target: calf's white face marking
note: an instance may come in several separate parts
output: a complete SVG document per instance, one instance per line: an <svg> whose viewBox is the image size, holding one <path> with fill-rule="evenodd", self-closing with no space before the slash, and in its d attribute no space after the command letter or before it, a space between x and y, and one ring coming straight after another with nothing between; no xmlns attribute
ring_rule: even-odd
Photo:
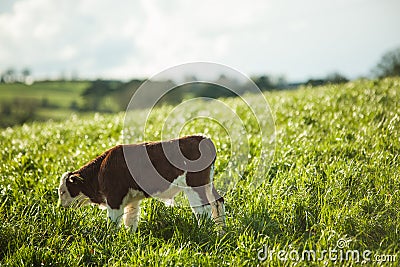
<svg viewBox="0 0 400 267"><path fill-rule="evenodd" d="M85 205L90 203L90 202L87 196L85 196L81 191L77 196L73 197L72 197L68 189L66 184L70 174L71 173L67 172L62 175L58 191L60 203L63 207L67 207L72 205L75 204L79 206Z"/></svg>
<svg viewBox="0 0 400 267"><path fill-rule="evenodd" d="M63 207L65 207L69 206L74 202L74 198L72 198L70 194L66 185L66 181L68 177L69 173L67 172L63 174L60 180L60 183L58 191L60 202Z"/></svg>

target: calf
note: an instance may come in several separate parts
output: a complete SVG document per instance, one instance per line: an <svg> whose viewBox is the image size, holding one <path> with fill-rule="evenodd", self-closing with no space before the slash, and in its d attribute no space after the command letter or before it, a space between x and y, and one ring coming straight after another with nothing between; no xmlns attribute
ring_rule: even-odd
<svg viewBox="0 0 400 267"><path fill-rule="evenodd" d="M122 219L125 226L136 230L138 224L140 205L142 199L150 197L157 197L169 203L178 192L185 191L193 212L198 220L203 216L212 218L217 225L224 226L225 215L223 198L217 192L213 185L214 162L216 157L214 145L210 139L199 135L195 135L167 141L115 146L105 152L76 171L64 173L61 178L58 192L61 205L65 207L75 204L83 205L93 203L107 208L108 217L120 226Z"/></svg>

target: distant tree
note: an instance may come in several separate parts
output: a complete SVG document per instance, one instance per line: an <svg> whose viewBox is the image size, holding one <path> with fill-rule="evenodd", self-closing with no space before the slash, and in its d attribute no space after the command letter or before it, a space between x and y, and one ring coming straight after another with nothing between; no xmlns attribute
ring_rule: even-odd
<svg viewBox="0 0 400 267"><path fill-rule="evenodd" d="M84 109L87 110L98 111L102 111L101 104L104 98L111 93L117 88L121 85L121 82L116 81L100 80L100 79L93 82L92 83L81 95L84 99L85 100L85 104Z"/></svg>
<svg viewBox="0 0 400 267"><path fill-rule="evenodd" d="M76 100L73 100L70 104L70 109L75 111L79 110L79 106Z"/></svg>
<svg viewBox="0 0 400 267"><path fill-rule="evenodd" d="M21 73L22 73L23 77L25 78L31 75L31 72L29 68L24 68Z"/></svg>
<svg viewBox="0 0 400 267"><path fill-rule="evenodd" d="M385 77L396 76L400 76L400 47L399 47L395 49L387 52L383 55L380 61L377 65L373 71L374 72L375 72L377 76L381 78Z"/></svg>
<svg viewBox="0 0 400 267"><path fill-rule="evenodd" d="M20 98L16 98L11 101L0 101L0 127L5 127L12 126L18 124L22 124L26 122L35 120L39 118L36 113L40 105L39 101L35 99Z"/></svg>
<svg viewBox="0 0 400 267"><path fill-rule="evenodd" d="M114 101L118 106L121 111L126 109L133 95L136 91L142 84L145 81L141 80L135 79L126 83L122 84L111 93L111 97L112 97Z"/></svg>
<svg viewBox="0 0 400 267"><path fill-rule="evenodd" d="M47 97L43 97L41 101L41 107L45 108L49 107L49 99Z"/></svg>
<svg viewBox="0 0 400 267"><path fill-rule="evenodd" d="M309 79L306 83L306 85L313 86L321 86L327 83L328 82L324 79Z"/></svg>
<svg viewBox="0 0 400 267"><path fill-rule="evenodd" d="M287 87L288 83L285 76L281 75L282 76L278 76L276 80L276 87L279 88L283 88Z"/></svg>
<svg viewBox="0 0 400 267"><path fill-rule="evenodd" d="M264 75L259 77L254 77L253 80L256 85L262 90L270 90L275 88L275 86L272 80L269 76Z"/></svg>
<svg viewBox="0 0 400 267"><path fill-rule="evenodd" d="M16 71L12 68L7 69L4 73L2 77L5 83L10 83L15 82L17 77L16 76Z"/></svg>
<svg viewBox="0 0 400 267"><path fill-rule="evenodd" d="M159 99L158 103L161 104L177 104L183 101L183 100L187 95L192 94L199 90L196 90L197 86L197 84L195 83L191 83L185 84L181 86L176 87L175 83L171 81L166 81L162 84L166 88L170 87L170 90Z"/></svg>
<svg viewBox="0 0 400 267"><path fill-rule="evenodd" d="M11 115L12 113L12 107L11 103L5 102L1 102L0 105L0 114L3 116L7 117ZM0 124L1 126L1 122Z"/></svg>
<svg viewBox="0 0 400 267"><path fill-rule="evenodd" d="M349 81L350 80L343 75L337 72L336 72L329 74L326 78L326 82L333 84L336 84L345 83Z"/></svg>
<svg viewBox="0 0 400 267"><path fill-rule="evenodd" d="M201 83L199 84L195 84L196 88L195 90L191 90L191 92L193 92L194 97L203 97L217 99L215 98L226 97L233 97L237 95L232 90L233 87L219 85L217 82L216 84L210 83Z"/></svg>
<svg viewBox="0 0 400 267"><path fill-rule="evenodd" d="M29 68L25 68L21 71L22 77L22 82L23 82L28 85L34 84L33 83L34 81L32 77L31 76L31 70Z"/></svg>

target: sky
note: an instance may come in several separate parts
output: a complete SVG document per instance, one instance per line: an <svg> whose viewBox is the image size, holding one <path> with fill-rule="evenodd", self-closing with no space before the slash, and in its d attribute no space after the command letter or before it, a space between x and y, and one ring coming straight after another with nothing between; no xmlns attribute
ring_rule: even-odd
<svg viewBox="0 0 400 267"><path fill-rule="evenodd" d="M227 65L249 75L284 75L288 81L302 81L312 78L320 78L336 71L352 79L371 74L371 70L385 52L400 46L400 0L305 0L301 1L289 0L216 1L160 0L0 0L0 73L11 67L19 71L28 67L36 78L54 78L73 75L82 78L97 78L120 79L146 78L175 65L198 61L208 61Z"/></svg>

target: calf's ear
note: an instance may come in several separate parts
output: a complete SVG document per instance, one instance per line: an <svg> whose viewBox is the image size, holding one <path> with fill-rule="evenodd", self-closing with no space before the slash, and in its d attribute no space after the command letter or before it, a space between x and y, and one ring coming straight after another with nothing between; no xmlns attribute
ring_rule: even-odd
<svg viewBox="0 0 400 267"><path fill-rule="evenodd" d="M67 180L70 184L71 183L75 184L82 180L82 177L78 176L80 175L75 174L74 175L70 175Z"/></svg>

